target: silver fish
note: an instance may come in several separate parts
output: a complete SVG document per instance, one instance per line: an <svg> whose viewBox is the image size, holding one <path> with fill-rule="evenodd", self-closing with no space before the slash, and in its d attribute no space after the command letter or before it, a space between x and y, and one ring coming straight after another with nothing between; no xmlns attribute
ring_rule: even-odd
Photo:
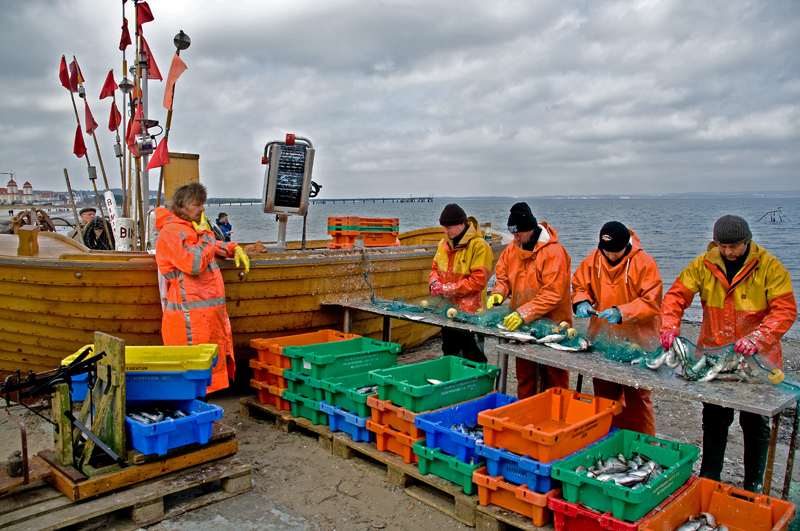
<svg viewBox="0 0 800 531"><path fill-rule="evenodd" d="M707 524L713 528L717 528L717 523L716 519L713 514L707 512L703 512L702 511L701 516L705 518Z"/></svg>
<svg viewBox="0 0 800 531"><path fill-rule="evenodd" d="M683 361L678 353L671 348L667 357L665 360L665 362L668 367L673 369L678 367Z"/></svg>
<svg viewBox="0 0 800 531"><path fill-rule="evenodd" d="M534 341L541 344L548 343L556 343L566 338L566 334L553 334L542 337L544 338L538 339L534 338Z"/></svg>
<svg viewBox="0 0 800 531"><path fill-rule="evenodd" d="M596 479L602 482L607 482L612 481L619 475L615 474L608 473L604 473L596 476L595 480Z"/></svg>
<svg viewBox="0 0 800 531"><path fill-rule="evenodd" d="M429 384L436 385L440 384L443 382L436 379L426 379L426 380Z"/></svg>
<svg viewBox="0 0 800 531"><path fill-rule="evenodd" d="M655 370L659 368L664 365L669 354L669 351L664 351L652 360L649 359L645 361L646 366L651 369Z"/></svg>
<svg viewBox="0 0 800 531"><path fill-rule="evenodd" d="M588 350L591 346L591 343L587 340L581 337L578 341L578 346L574 347L568 346L553 342L544 343L544 345L557 350L572 352L580 352Z"/></svg>
<svg viewBox="0 0 800 531"><path fill-rule="evenodd" d="M623 475L623 476L615 478L614 481L617 485L624 486L629 486L633 485L642 481L642 478L636 476L630 475Z"/></svg>
<svg viewBox="0 0 800 531"><path fill-rule="evenodd" d="M679 527L676 531L697 531L704 522L703 520L696 520L692 521L690 520Z"/></svg>
<svg viewBox="0 0 800 531"><path fill-rule="evenodd" d="M575 473L577 473L579 474L587 470L585 466L581 465L575 469Z"/></svg>

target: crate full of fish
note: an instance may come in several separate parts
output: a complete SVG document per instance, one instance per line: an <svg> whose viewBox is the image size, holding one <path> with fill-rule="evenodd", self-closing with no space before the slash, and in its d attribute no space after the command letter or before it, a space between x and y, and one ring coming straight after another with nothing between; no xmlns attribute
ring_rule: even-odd
<svg viewBox="0 0 800 531"><path fill-rule="evenodd" d="M501 478L489 476L484 466L473 473L473 480L478 487L479 502L481 506L495 505L530 518L535 526L540 527L551 521L553 512L548 507L549 498L560 495L560 489L555 489L543 494L535 492L523 486L512 485Z"/></svg>
<svg viewBox="0 0 800 531"><path fill-rule="evenodd" d="M659 513L689 487L696 478L692 475L689 480L673 494L662 502L652 511L635 522L627 522L613 517L610 512L602 513L588 508L580 504L572 503L557 497L548 498L548 506L553 512L553 524L556 531L640 531L645 523Z"/></svg>
<svg viewBox="0 0 800 531"><path fill-rule="evenodd" d="M317 379L323 379L359 373L394 366L401 349L401 345L362 337L352 339L323 344L283 348L283 355L292 359L292 372L307 375Z"/></svg>
<svg viewBox="0 0 800 531"><path fill-rule="evenodd" d="M525 485L531 490L542 493L561 487L561 483L551 477L552 466L559 461L544 463L532 459L528 456L521 456L500 448L494 448L481 444L476 447L476 455L480 458L485 460L489 475L496 477L501 476L509 483L520 485ZM610 434L588 446L593 445L605 440L618 430L612 427Z"/></svg>
<svg viewBox="0 0 800 531"><path fill-rule="evenodd" d="M128 437L134 449L146 455L156 454L162 456L172 449L196 443L201 444L207 443L211 436L214 422L222 418L224 410L219 406L205 403L199 400L190 400L167 403L153 403L137 408L127 408L126 427Z"/></svg>
<svg viewBox="0 0 800 531"><path fill-rule="evenodd" d="M794 504L767 495L751 493L710 479L700 478L695 481L679 496L640 528L644 531L786 531L790 523L795 517L796 508Z"/></svg>
<svg viewBox="0 0 800 531"><path fill-rule="evenodd" d="M297 394L292 393L288 391L284 391L283 398L289 402L291 408L292 416L298 418L302 417L311 420L314 425L328 425L328 415L321 410L319 401Z"/></svg>
<svg viewBox="0 0 800 531"><path fill-rule="evenodd" d="M665 440L626 430L620 430L607 439L555 464L551 471L552 477L562 482L563 498L572 503L581 503L600 512L610 511L615 518L632 522L637 520L649 512L686 482L690 477L693 464L699 456L700 448L691 445Z"/></svg>
<svg viewBox="0 0 800 531"><path fill-rule="evenodd" d="M479 413L478 422L484 429L484 443L488 446L505 449L520 455L527 455L540 462L546 463L565 457L608 434L610 430L613 416L621 412L622 406L618 401L583 394L566 389L552 388L541 393L495 409Z"/></svg>
<svg viewBox="0 0 800 531"><path fill-rule="evenodd" d="M328 415L328 424L331 431L341 431L350 435L354 442L375 442L375 434L366 428L366 421L370 418L366 416L359 416L354 413L346 411L342 407L328 405L324 400L319 403L321 411Z"/></svg>
<svg viewBox="0 0 800 531"><path fill-rule="evenodd" d="M395 430L407 434L413 438L417 439L425 436L425 432L415 426L415 420L419 413L412 412L402 407L394 405L389 401L381 400L375 394L368 397L367 403L370 407L372 421L377 424L386 425Z"/></svg>
<svg viewBox="0 0 800 531"><path fill-rule="evenodd" d="M517 401L517 398L498 393L491 393L483 397L468 401L435 411L421 414L416 417L415 424L419 429L424 431L426 438L426 443L429 448L439 448L447 454L455 456L462 462L470 463L475 461L476 453L476 444L483 444L483 427L479 425L477 419L480 412L500 407Z"/></svg>
<svg viewBox="0 0 800 531"><path fill-rule="evenodd" d="M413 447L415 443L424 439L424 437L414 438L409 435L390 428L389 426L376 423L368 419L366 425L367 429L376 434L376 443L378 451L394 453L403 457L404 461L409 464L418 462L418 458L414 452Z"/></svg>
<svg viewBox="0 0 800 531"><path fill-rule="evenodd" d="M438 359L419 363L372 371L370 377L378 386L379 398L417 413L431 411L485 395L493 390L495 380L501 369L490 365L472 362L462 358L451 356L445 356Z"/></svg>
<svg viewBox="0 0 800 531"><path fill-rule="evenodd" d="M432 474L452 482L462 487L465 494L471 495L477 490L473 480L474 471L484 466L483 462L479 461L474 464L465 463L454 456L446 454L440 448L431 448L426 445L426 441L422 439L413 445L413 450L418 459L420 474Z"/></svg>
<svg viewBox="0 0 800 531"><path fill-rule="evenodd" d="M264 339L252 339L249 346L257 350L259 361L282 368L291 368L291 359L283 355L283 349L286 347L296 347L343 341L359 337L358 335L348 334L333 330L320 330L316 332Z"/></svg>
<svg viewBox="0 0 800 531"><path fill-rule="evenodd" d="M283 375L287 383L287 390L291 393L305 397L317 401L322 401L325 397L322 385L322 381L307 375L285 369Z"/></svg>
<svg viewBox="0 0 800 531"><path fill-rule="evenodd" d="M370 381L368 371L351 375L329 378L320 381L324 394L324 401L330 405L340 407L347 411L353 412L359 416L364 417L371 415L371 409L367 402L369 396L377 394L377 385Z"/></svg>
<svg viewBox="0 0 800 531"><path fill-rule="evenodd" d="M283 398L283 394L285 390L268 384L265 382L260 382L251 378L250 385L257 390L258 399L261 404L268 404L273 406L278 410L291 410L291 403Z"/></svg>

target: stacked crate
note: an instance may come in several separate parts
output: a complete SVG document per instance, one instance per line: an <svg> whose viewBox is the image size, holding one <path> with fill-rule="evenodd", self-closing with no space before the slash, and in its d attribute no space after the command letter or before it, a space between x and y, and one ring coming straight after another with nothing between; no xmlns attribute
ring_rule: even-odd
<svg viewBox="0 0 800 531"><path fill-rule="evenodd" d="M332 431L342 431L349 434L355 442L375 442L375 434L366 429L366 425L371 416L371 411L368 401L373 395L377 397L377 389L371 390L374 386L369 378L369 371L345 376L333 377L323 380L322 385L325 397L321 404L322 410L328 414L329 424Z"/></svg>
<svg viewBox="0 0 800 531"><path fill-rule="evenodd" d="M331 249L349 249L354 247L356 239L361 238L365 247L376 247L397 246L401 245L397 238L399 231L399 218L363 218L355 216L347 217L328 217L328 233L334 240L326 245Z"/></svg>

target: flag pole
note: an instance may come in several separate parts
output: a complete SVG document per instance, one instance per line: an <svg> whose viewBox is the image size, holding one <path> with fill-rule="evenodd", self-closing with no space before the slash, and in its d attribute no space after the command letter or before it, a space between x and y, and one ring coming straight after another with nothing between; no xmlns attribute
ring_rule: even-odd
<svg viewBox="0 0 800 531"><path fill-rule="evenodd" d="M143 110L143 119L145 111L143 101L143 97L144 93L141 85L147 82L142 80L141 39L142 38L139 26L139 16L138 1L134 0L134 5L135 15L134 20L136 40L135 49L136 57L135 61L134 92L139 99ZM135 171L136 185L133 192L137 195L137 207L139 235L139 250L143 252L146 248L145 239L145 228L143 216L144 210L144 204L141 168L142 156L135 157ZM144 123L142 123L142 132L144 132Z"/></svg>
<svg viewBox="0 0 800 531"><path fill-rule="evenodd" d="M75 223L76 230L80 243L85 245L83 237L83 232L81 227L80 222L75 203L74 197L69 178L67 168L64 168L64 173L70 197Z"/></svg>
<svg viewBox="0 0 800 531"><path fill-rule="evenodd" d="M126 96L126 89L121 89L123 93L122 99L123 113L122 126L123 132L122 136L126 141L120 148L121 152L120 159L121 177L122 189L123 217L129 217L130 213L128 203L129 197L127 191L125 171L126 167L125 153L127 152L127 144L126 125L128 113L128 109L125 104ZM127 67L126 52L127 44L123 47L121 37L120 45L122 48L122 70L123 78L120 83L127 81ZM123 30L127 30L127 21L125 15L125 4L127 0L122 0L122 18ZM119 133L117 129L117 143L120 143ZM130 85L129 81L126 86Z"/></svg>

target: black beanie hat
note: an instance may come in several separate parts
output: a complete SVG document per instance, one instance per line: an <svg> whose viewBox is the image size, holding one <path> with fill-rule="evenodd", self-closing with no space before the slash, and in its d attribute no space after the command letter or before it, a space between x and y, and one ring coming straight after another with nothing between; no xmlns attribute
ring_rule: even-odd
<svg viewBox="0 0 800 531"><path fill-rule="evenodd" d="M509 232L513 233L520 232L525 232L535 230L538 224L536 219L527 203L521 202L512 206L510 212L507 225Z"/></svg>
<svg viewBox="0 0 800 531"><path fill-rule="evenodd" d="M626 226L620 222L616 221L612 221L604 224L600 231L599 244L602 250L614 253L624 250L630 241L630 234Z"/></svg>
<svg viewBox="0 0 800 531"><path fill-rule="evenodd" d="M467 223L467 217L465 211L458 205L454 203L447 205L443 210L440 216L439 221L441 226L452 226Z"/></svg>
<svg viewBox="0 0 800 531"><path fill-rule="evenodd" d="M716 242L722 244L737 244L746 242L752 240L752 235L747 222L743 217L728 214L721 217L716 221L713 230L713 237Z"/></svg>

